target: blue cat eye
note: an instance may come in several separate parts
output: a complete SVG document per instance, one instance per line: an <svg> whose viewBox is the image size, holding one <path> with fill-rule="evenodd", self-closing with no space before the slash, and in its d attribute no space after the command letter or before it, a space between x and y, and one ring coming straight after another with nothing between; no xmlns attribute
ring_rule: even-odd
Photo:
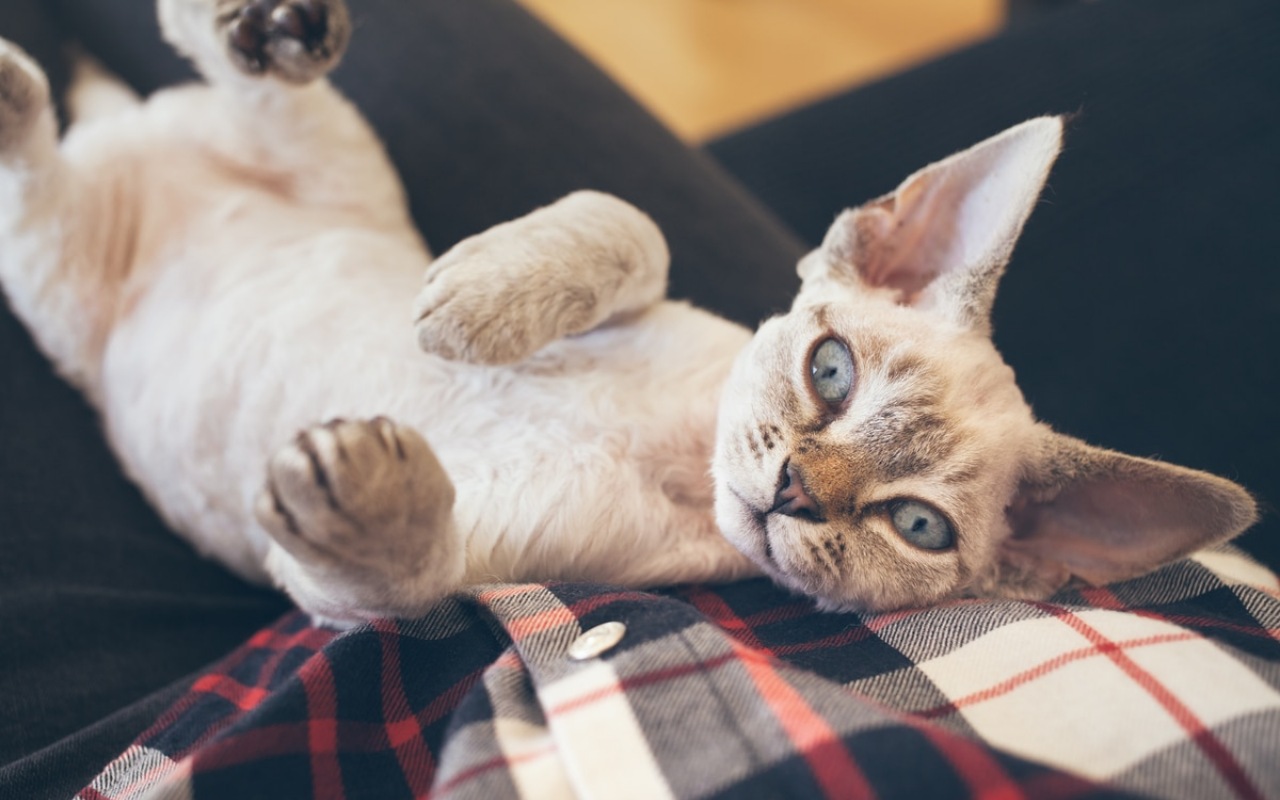
<svg viewBox="0 0 1280 800"><path fill-rule="evenodd" d="M848 395L852 388L855 370L853 357L847 345L838 339L828 338L820 343L813 352L809 365L811 384L817 395L827 404L836 404L842 402Z"/></svg>
<svg viewBox="0 0 1280 800"><path fill-rule="evenodd" d="M904 500L893 505L890 510L891 521L898 533L911 544L929 550L941 550L951 547L954 542L954 535L950 524L937 510L926 504L913 500Z"/></svg>

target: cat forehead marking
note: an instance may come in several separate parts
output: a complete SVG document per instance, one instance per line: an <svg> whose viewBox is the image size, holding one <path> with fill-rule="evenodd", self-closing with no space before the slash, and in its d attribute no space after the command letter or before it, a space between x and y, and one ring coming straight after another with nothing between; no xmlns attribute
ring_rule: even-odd
<svg viewBox="0 0 1280 800"><path fill-rule="evenodd" d="M788 448L804 471L813 470L814 489L854 499L860 492L849 481L890 483L915 477L936 475L954 490L977 476L967 463L950 463L963 446L964 427L959 416L947 408L948 387L956 376L951 375L944 360L931 358L926 349L933 343L880 330L866 318L852 317L842 308L821 302L806 309L798 332L804 345L790 353L811 352L815 343L831 335L848 343L855 362L854 393L847 408L835 415L814 403L802 386L812 365L800 364L794 378L775 387L786 396L784 418L793 434ZM758 463L765 463L766 437L763 425L746 430L747 444Z"/></svg>
<svg viewBox="0 0 1280 800"><path fill-rule="evenodd" d="M960 425L947 411L944 400L948 378L921 354L903 351L887 337L865 330L851 336L855 359L859 365L865 397L855 397L851 411L860 421L853 431L856 447L870 464L878 478L884 481L894 481L934 471L956 452L961 434ZM857 409L859 399L874 406Z"/></svg>

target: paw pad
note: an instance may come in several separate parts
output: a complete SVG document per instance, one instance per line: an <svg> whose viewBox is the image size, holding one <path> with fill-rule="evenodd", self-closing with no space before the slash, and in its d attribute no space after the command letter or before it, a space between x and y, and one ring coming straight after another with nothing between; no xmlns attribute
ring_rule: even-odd
<svg viewBox="0 0 1280 800"><path fill-rule="evenodd" d="M334 420L302 430L291 443L281 448L268 463L266 485L255 508L259 520L281 545L299 557L334 561L346 564L381 564L387 570L417 565L434 545L423 538L424 532L444 530L451 515L454 496L453 485L423 438L410 428L380 417L365 421Z"/></svg>
<svg viewBox="0 0 1280 800"><path fill-rule="evenodd" d="M310 78L306 70L299 70L296 64L280 63L285 59L292 61L307 61L319 65L333 61L345 40L345 24L341 4L328 0L249 0L227 21L227 37L231 52L249 74L264 74L274 66L280 68L286 78Z"/></svg>

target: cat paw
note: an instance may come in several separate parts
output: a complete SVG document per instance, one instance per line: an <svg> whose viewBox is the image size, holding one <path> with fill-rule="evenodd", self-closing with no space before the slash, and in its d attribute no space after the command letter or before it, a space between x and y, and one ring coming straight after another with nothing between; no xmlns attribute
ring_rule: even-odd
<svg viewBox="0 0 1280 800"><path fill-rule="evenodd" d="M668 253L662 234L653 221L633 206L611 195L585 189L461 242L430 265L415 304L417 338L422 350L448 359L494 365L516 363L556 339L585 332L618 315L644 308L660 300L665 290Z"/></svg>
<svg viewBox="0 0 1280 800"><path fill-rule="evenodd" d="M414 306L416 333L421 350L447 359L490 365L517 363L557 338L584 331L597 322L603 294L590 284L594 273L554 247L541 247L554 231L540 231L526 219L500 225L459 244L431 264Z"/></svg>
<svg viewBox="0 0 1280 800"><path fill-rule="evenodd" d="M31 58L15 45L0 38L0 149L9 148L25 140L48 105L50 96L48 84L44 74Z"/></svg>
<svg viewBox="0 0 1280 800"><path fill-rule="evenodd" d="M324 76L337 64L351 37L351 23L344 0L242 0L234 5L234 9L220 18L225 30L227 45L234 61L241 70L250 75L272 74L292 83L306 83Z"/></svg>
<svg viewBox="0 0 1280 800"><path fill-rule="evenodd" d="M451 360L490 365L503 365L519 362L554 340L589 327L598 300L590 291L582 288L568 288L544 275L522 276L523 266L494 258L459 269L440 271L421 291L415 304L416 330L419 346L426 352Z"/></svg>
<svg viewBox="0 0 1280 800"><path fill-rule="evenodd" d="M258 521L286 551L305 564L330 572L350 571L370 577L371 581L413 579L450 560L454 490L449 478L424 439L413 430L381 417L366 421L336 420L301 431L291 443L279 450L269 462L267 481L255 508Z"/></svg>

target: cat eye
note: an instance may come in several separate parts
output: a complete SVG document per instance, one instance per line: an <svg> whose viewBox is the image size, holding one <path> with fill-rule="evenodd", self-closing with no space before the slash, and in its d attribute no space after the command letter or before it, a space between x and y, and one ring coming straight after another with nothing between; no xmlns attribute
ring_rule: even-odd
<svg viewBox="0 0 1280 800"><path fill-rule="evenodd" d="M811 386L817 395L825 402L833 405L843 402L851 390L853 385L855 368L852 354L846 343L834 338L828 338L821 342L814 350L810 359L809 369Z"/></svg>
<svg viewBox="0 0 1280 800"><path fill-rule="evenodd" d="M941 550L951 547L954 542L954 535L950 524L937 510L926 504L915 500L904 500L896 503L890 507L890 519L896 530L905 540L914 545L929 550Z"/></svg>

